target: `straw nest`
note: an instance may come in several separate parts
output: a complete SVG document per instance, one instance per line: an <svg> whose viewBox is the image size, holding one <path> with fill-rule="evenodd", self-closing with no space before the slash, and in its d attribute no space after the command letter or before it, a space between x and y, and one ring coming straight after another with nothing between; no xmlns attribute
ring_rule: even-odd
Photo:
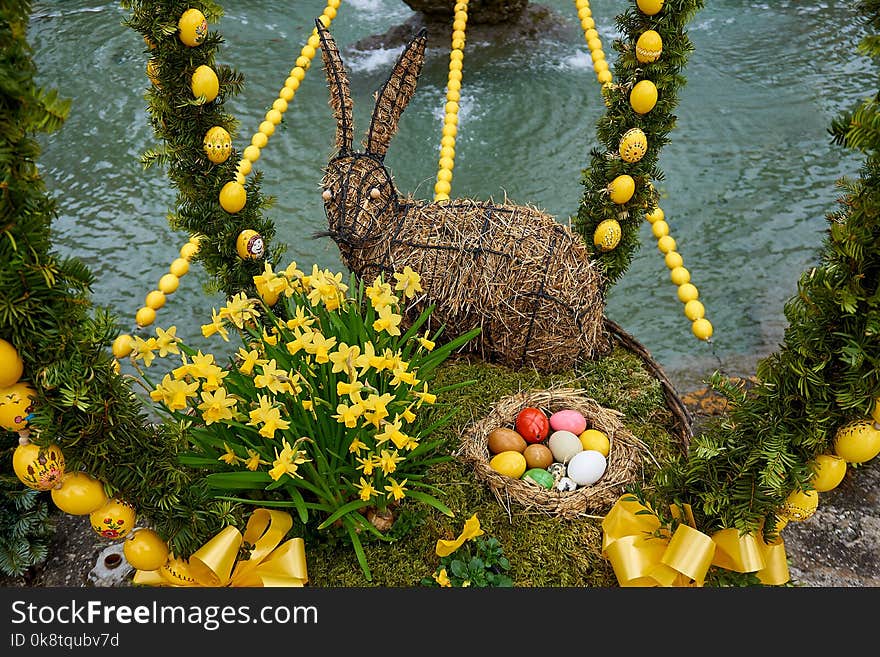
<svg viewBox="0 0 880 657"><path fill-rule="evenodd" d="M603 407L583 394L582 390L561 387L553 389L524 391L502 398L485 417L467 426L457 456L472 464L479 478L485 481L498 501L510 512L511 500L529 510L568 519L594 514L605 514L623 492L626 485L634 481L640 470L642 456L648 447L623 426L620 412ZM513 428L518 412L525 407L537 407L549 415L558 410L573 409L582 413L587 420L587 426L605 432L611 440L606 471L596 483L565 492L546 489L536 484L502 475L489 467L488 435L493 429L500 427Z"/></svg>

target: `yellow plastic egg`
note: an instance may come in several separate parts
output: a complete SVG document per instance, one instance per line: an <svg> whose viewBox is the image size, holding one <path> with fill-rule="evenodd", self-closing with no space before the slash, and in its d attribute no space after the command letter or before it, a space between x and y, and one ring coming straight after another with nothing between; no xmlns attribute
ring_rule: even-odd
<svg viewBox="0 0 880 657"><path fill-rule="evenodd" d="M642 13L649 15L654 15L658 13L662 10L664 4L664 0L637 0L637 5Z"/></svg>
<svg viewBox="0 0 880 657"><path fill-rule="evenodd" d="M600 222L594 233L593 239L594 245L602 251L609 251L615 248L619 243L622 233L620 225L615 219L607 219Z"/></svg>
<svg viewBox="0 0 880 657"><path fill-rule="evenodd" d="M651 212L645 213L646 220L653 224L654 222L658 221L665 220L665 214L663 210L658 205Z"/></svg>
<svg viewBox="0 0 880 657"><path fill-rule="evenodd" d="M692 331L695 336L696 337L701 340L709 340L713 333L713 326L706 318L701 318L692 322Z"/></svg>
<svg viewBox="0 0 880 657"><path fill-rule="evenodd" d="M515 451L505 451L497 454L490 460L489 465L493 470L501 474L515 479L519 479L525 471L527 466L526 459L522 453Z"/></svg>
<svg viewBox="0 0 880 657"><path fill-rule="evenodd" d="M238 182L230 181L223 186L219 195L219 201L224 210L230 214L234 214L240 211L246 205L247 195L244 186Z"/></svg>
<svg viewBox="0 0 880 657"><path fill-rule="evenodd" d="M605 457L609 456L610 446L610 440L605 432L595 429L587 429L578 436L584 451L591 450L600 452Z"/></svg>
<svg viewBox="0 0 880 657"><path fill-rule="evenodd" d="M860 419L846 424L837 430L834 441L834 453L850 463L864 463L876 457L880 451L880 425L874 423L872 419Z"/></svg>
<svg viewBox="0 0 880 657"><path fill-rule="evenodd" d="M687 318L693 322L704 317L705 313L704 305L697 299L686 302L684 309L684 313Z"/></svg>
<svg viewBox="0 0 880 657"><path fill-rule="evenodd" d="M51 444L45 447L41 447L33 443L27 442L16 447L13 454L13 470L20 481L28 487L35 490L44 491L49 490L60 483L64 474L65 462L62 452L57 445Z"/></svg>
<svg viewBox="0 0 880 657"><path fill-rule="evenodd" d="M196 68L191 77L191 90L194 97L197 98L204 97L206 102L212 102L217 96L219 92L219 80L216 74L212 68L206 65L201 65Z"/></svg>
<svg viewBox="0 0 880 657"><path fill-rule="evenodd" d="M181 42L190 47L195 47L200 45L204 42L208 29L208 23L203 13L196 8L189 8L181 16L178 22L179 38Z"/></svg>
<svg viewBox="0 0 880 657"><path fill-rule="evenodd" d="M257 259L262 257L265 253L265 245L262 236L252 229L245 229L238 235L236 243L236 249L239 256L243 259Z"/></svg>
<svg viewBox="0 0 880 657"><path fill-rule="evenodd" d="M145 305L155 310L157 310L164 306L166 302L165 294L159 290L152 290L145 296Z"/></svg>
<svg viewBox="0 0 880 657"><path fill-rule="evenodd" d="M121 334L112 342L112 353L118 360L127 356L133 351L132 336L128 334Z"/></svg>
<svg viewBox="0 0 880 657"><path fill-rule="evenodd" d="M4 339L0 339L0 388L4 388L12 385L20 379L23 373L24 368L24 364L17 350L11 343Z"/></svg>
<svg viewBox="0 0 880 657"><path fill-rule="evenodd" d="M629 163L634 163L640 161L647 151L647 139L643 131L639 128L631 128L624 133L619 143L619 153L622 159Z"/></svg>
<svg viewBox="0 0 880 657"><path fill-rule="evenodd" d="M139 528L126 538L123 544L123 554L130 565L138 570L149 571L157 570L165 564L168 558L169 552L167 544L153 529Z"/></svg>
<svg viewBox="0 0 880 657"><path fill-rule="evenodd" d="M177 258L172 261L169 267L169 272L173 274L179 278L185 275L189 270L189 263L187 259L183 258Z"/></svg>
<svg viewBox="0 0 880 657"><path fill-rule="evenodd" d="M690 275L689 270L682 266L678 266L670 271L670 278L672 283L677 286L680 286L690 281Z"/></svg>
<svg viewBox="0 0 880 657"><path fill-rule="evenodd" d="M179 286L179 277L169 273L162 276L158 283L158 287L164 294L171 294L177 290Z"/></svg>
<svg viewBox="0 0 880 657"><path fill-rule="evenodd" d="M0 426L11 431L20 431L28 425L28 416L33 409L34 401L38 398L35 389L27 382L19 381L0 390Z"/></svg>
<svg viewBox="0 0 880 657"><path fill-rule="evenodd" d="M662 40L659 34L653 30L647 30L640 35L636 44L636 56L639 62L644 63L650 63L658 60L662 52Z"/></svg>
<svg viewBox="0 0 880 657"><path fill-rule="evenodd" d="M63 512L73 515L87 515L104 506L108 500L103 484L97 479L84 472L77 471L65 473L61 479L60 486L51 490L51 497L56 506Z"/></svg>
<svg viewBox="0 0 880 657"><path fill-rule="evenodd" d="M231 135L227 130L220 126L212 126L206 133L203 140L203 149L210 161L218 164L224 162L230 156L232 147Z"/></svg>
<svg viewBox="0 0 880 657"><path fill-rule="evenodd" d="M136 323L139 327L143 327L148 326L154 322L156 318L156 310L147 306L142 306L137 312L135 317Z"/></svg>
<svg viewBox="0 0 880 657"><path fill-rule="evenodd" d="M789 495L779 510L779 515L791 521L803 521L809 518L814 514L818 507L819 498L818 494L815 490L807 491L802 491L796 490Z"/></svg>
<svg viewBox="0 0 880 657"><path fill-rule="evenodd" d="M668 269L673 270L678 267L683 266L683 257L676 251L672 250L665 253L664 261Z"/></svg>
<svg viewBox="0 0 880 657"><path fill-rule="evenodd" d="M648 80L643 80L634 85L631 91L629 98L631 106L636 113L642 115L651 111L656 104L658 97L658 92L654 83Z"/></svg>
<svg viewBox="0 0 880 657"><path fill-rule="evenodd" d="M198 242L188 242L182 246L179 252L180 257L184 259L189 260L197 253L199 247Z"/></svg>
<svg viewBox="0 0 880 657"><path fill-rule="evenodd" d="M652 222L651 227L652 233L654 237L659 238L669 234L669 227L667 223L663 220Z"/></svg>
<svg viewBox="0 0 880 657"><path fill-rule="evenodd" d="M666 254L672 251L675 251L677 245L674 239L670 235L666 235L658 239L657 245L660 252Z"/></svg>
<svg viewBox="0 0 880 657"><path fill-rule="evenodd" d="M699 295L698 289L692 283L685 283L678 285L677 294L678 298L682 303L686 303L689 301L697 299Z"/></svg>
<svg viewBox="0 0 880 657"><path fill-rule="evenodd" d="M105 538L116 539L125 536L133 529L136 518L136 512L130 504L118 498L113 498L101 507L90 514L90 522L94 531Z"/></svg>
<svg viewBox="0 0 880 657"><path fill-rule="evenodd" d="M611 201L617 204L624 204L628 202L634 194L635 188L635 180L630 176L625 174L617 176L609 185L608 189Z"/></svg>
<svg viewBox="0 0 880 657"><path fill-rule="evenodd" d="M830 454L822 454L815 457L812 462L814 473L811 482L817 492L827 492L837 487L843 479L846 473L847 465L846 460L839 456Z"/></svg>

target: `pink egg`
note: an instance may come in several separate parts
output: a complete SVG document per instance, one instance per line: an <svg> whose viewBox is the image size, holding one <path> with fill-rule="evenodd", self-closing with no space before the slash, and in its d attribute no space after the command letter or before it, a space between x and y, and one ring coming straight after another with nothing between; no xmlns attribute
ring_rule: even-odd
<svg viewBox="0 0 880 657"><path fill-rule="evenodd" d="M567 409L555 412L550 416L549 421L551 428L555 431L564 430L579 435L586 429L587 422L584 416L576 410Z"/></svg>

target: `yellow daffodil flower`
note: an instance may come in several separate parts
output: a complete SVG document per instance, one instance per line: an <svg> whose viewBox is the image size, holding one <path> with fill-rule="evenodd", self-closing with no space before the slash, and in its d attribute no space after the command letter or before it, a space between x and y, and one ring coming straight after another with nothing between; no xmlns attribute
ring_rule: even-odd
<svg viewBox="0 0 880 657"><path fill-rule="evenodd" d="M398 336L401 334L399 327L402 320L402 316L393 312L392 306L387 306L377 310L378 318L374 321L372 326L375 331L386 331L389 335Z"/></svg>
<svg viewBox="0 0 880 657"><path fill-rule="evenodd" d="M413 298L419 292L423 291L420 283L421 279L420 275L406 265L402 273L394 273L394 277L397 281L394 290L403 292L404 298Z"/></svg>
<svg viewBox="0 0 880 657"><path fill-rule="evenodd" d="M267 462L261 459L259 453L252 449L248 448L247 450L248 456L244 463L246 468L251 471L256 471L261 464L268 464Z"/></svg>
<svg viewBox="0 0 880 657"><path fill-rule="evenodd" d="M225 441L224 444L225 453L217 459L230 465L235 465L235 463L241 460L235 453L233 449L229 447Z"/></svg>
<svg viewBox="0 0 880 657"><path fill-rule="evenodd" d="M424 336L419 336L418 340L421 346L426 350L430 352L436 347L435 342L428 338L428 332L427 330Z"/></svg>
<svg viewBox="0 0 880 657"><path fill-rule="evenodd" d="M223 339L225 341L229 342L228 332L225 327L223 319L217 312L216 309L212 309L212 323L201 325L201 332L204 337L209 337L215 334L219 334Z"/></svg>
<svg viewBox="0 0 880 657"><path fill-rule="evenodd" d="M355 358L355 364L360 370L360 375L363 376L365 372L372 368L376 369L376 371L381 371L385 368L386 362L384 355L376 355L375 348L371 341L368 341L363 344L364 349L363 353Z"/></svg>
<svg viewBox="0 0 880 657"><path fill-rule="evenodd" d="M362 471L365 475L370 476L373 472L376 464L371 454L364 458L356 457L356 460L358 463L357 469Z"/></svg>
<svg viewBox="0 0 880 657"><path fill-rule="evenodd" d="M303 289L301 282L305 273L298 269L296 261L291 261L287 268L281 273L289 282L291 290L287 295L289 296L294 291L298 291Z"/></svg>
<svg viewBox="0 0 880 657"><path fill-rule="evenodd" d="M275 431L289 429L289 421L281 419L281 412L279 408L274 406L271 399L265 395L260 395L259 400L259 407L249 412L250 421L248 423L249 426L256 426L261 423L263 424L259 431L259 435L273 440Z"/></svg>
<svg viewBox="0 0 880 657"><path fill-rule="evenodd" d="M382 282L381 277L376 277L372 285L365 289L366 296L370 299L372 307L377 310L392 305L398 301L397 297L393 294L390 284Z"/></svg>
<svg viewBox="0 0 880 657"><path fill-rule="evenodd" d="M448 574L446 568L442 568L440 571L433 576L434 580L442 587L451 587L452 585L449 579Z"/></svg>
<svg viewBox="0 0 880 657"><path fill-rule="evenodd" d="M351 453L359 454L362 449L366 449L368 446L357 438L354 438L348 448L348 452Z"/></svg>
<svg viewBox="0 0 880 657"><path fill-rule="evenodd" d="M235 397L227 396L226 389L221 387L214 391L202 391L201 394L202 401L197 408L202 411L202 416L207 425L220 421L234 418L233 408L235 408L237 401Z"/></svg>
<svg viewBox="0 0 880 657"><path fill-rule="evenodd" d="M419 400L416 405L418 409L423 403L430 404L434 404L436 401L436 395L432 394L428 392L428 385L426 381L424 385L422 393L417 391L413 393L419 398Z"/></svg>
<svg viewBox="0 0 880 657"><path fill-rule="evenodd" d="M187 408L189 398L195 397L199 386L198 382L188 383L182 380L178 380L172 379L171 375L167 374L163 377L162 382L156 386L154 390L150 392L150 396L153 401L161 401L170 410L183 410Z"/></svg>
<svg viewBox="0 0 880 657"><path fill-rule="evenodd" d="M376 444L381 445L390 440L399 449L403 448L407 443L409 439L407 435L400 431L401 427L401 422L397 421L392 423L385 422L383 431L375 435Z"/></svg>
<svg viewBox="0 0 880 657"><path fill-rule="evenodd" d="M410 423L415 422L416 416L412 411L409 405L403 412L400 416L405 422Z"/></svg>
<svg viewBox="0 0 880 657"><path fill-rule="evenodd" d="M452 540L441 539L436 542L435 552L439 557L444 557L456 551L464 542L468 540L484 534L483 529L482 531L476 512L469 519L465 521L462 532L456 539Z"/></svg>
<svg viewBox="0 0 880 657"><path fill-rule="evenodd" d="M201 350L199 350L196 355L192 357L192 361L189 367L189 371L188 373L196 377L204 377L203 371L206 368L214 365L214 357L212 353L202 354Z"/></svg>
<svg viewBox="0 0 880 657"><path fill-rule="evenodd" d="M155 357L154 351L158 348L156 338L152 337L145 340L135 335L132 339L133 351L132 356L134 360L143 360L146 367L150 367Z"/></svg>
<svg viewBox="0 0 880 657"><path fill-rule="evenodd" d="M202 389L210 391L215 390L222 385L224 378L229 375L229 371L223 369L216 365L207 365L201 369L200 373L198 378L203 378Z"/></svg>
<svg viewBox="0 0 880 657"><path fill-rule="evenodd" d="M186 354L181 354L181 359L182 365L172 370L171 374L175 379L180 380L192 374L191 369L192 367L188 360Z"/></svg>
<svg viewBox="0 0 880 657"><path fill-rule="evenodd" d="M336 414L332 416L339 423L344 423L347 428L355 428L357 425L357 421L364 411L362 404L357 403L350 405L341 403L337 405Z"/></svg>
<svg viewBox="0 0 880 657"><path fill-rule="evenodd" d="M238 368L241 373L251 377L254 365L262 365L268 362L264 359L261 359L258 351L254 349L247 351L243 348L239 348L237 355L242 361Z"/></svg>
<svg viewBox="0 0 880 657"><path fill-rule="evenodd" d="M313 354L315 358L315 362L320 364L329 362L329 350L335 346L336 342L336 337L332 336L328 338L323 335L320 331L315 331L312 335L312 339L310 344L306 345L305 349L308 353Z"/></svg>
<svg viewBox="0 0 880 657"><path fill-rule="evenodd" d="M294 332L295 339L286 343L287 351L292 355L296 355L299 351L304 350L308 353L308 350L315 336L315 332L311 330L303 331L297 328Z"/></svg>
<svg viewBox="0 0 880 657"><path fill-rule="evenodd" d="M386 450L381 450L378 464L384 475L392 474L396 469L398 463L404 461L405 457L400 457L397 450L390 451Z"/></svg>
<svg viewBox="0 0 880 657"><path fill-rule="evenodd" d="M288 329L307 328L311 326L316 321L314 317L305 314L305 310L303 306L297 306L294 316L286 321L286 325Z"/></svg>
<svg viewBox="0 0 880 657"><path fill-rule="evenodd" d="M245 324L259 317L260 313L254 306L254 302L243 292L239 292L230 299L224 307L220 309L219 317L223 319L228 319L239 329L243 329Z"/></svg>
<svg viewBox="0 0 880 657"><path fill-rule="evenodd" d="M277 345L278 339L278 332L274 327L268 332L264 330L262 334L262 341L266 344L272 346Z"/></svg>
<svg viewBox="0 0 880 657"><path fill-rule="evenodd" d="M372 393L362 402L365 409L364 417L369 422L374 425L377 429L381 428L382 421L390 414L386 406L395 398L391 393L385 393L380 396Z"/></svg>
<svg viewBox="0 0 880 657"><path fill-rule="evenodd" d="M301 405L304 410L309 411L313 411L314 407L314 402L311 400L305 399L301 401Z"/></svg>
<svg viewBox="0 0 880 657"><path fill-rule="evenodd" d="M261 366L261 374L254 376L254 386L257 388L266 388L274 394L287 391L287 379L286 372L277 368L275 359L273 359Z"/></svg>
<svg viewBox="0 0 880 657"><path fill-rule="evenodd" d="M177 344L179 340L176 336L176 326L170 326L166 331L157 326L155 330L157 335L156 346L159 352L158 355L164 359L169 353L180 354Z"/></svg>
<svg viewBox="0 0 880 657"><path fill-rule="evenodd" d="M337 381L337 387L336 391L338 396L348 395L350 400L355 404L363 403L360 393L364 386L359 380L353 379L351 382L347 383L343 381Z"/></svg>
<svg viewBox="0 0 880 657"><path fill-rule="evenodd" d="M357 345L349 346L346 342L341 342L333 353L329 353L329 359L332 364L331 373L346 372L350 377L353 373L356 360L360 354L360 347Z"/></svg>
<svg viewBox="0 0 880 657"><path fill-rule="evenodd" d="M376 495L378 491L373 487L371 483L366 481L364 477L360 477L360 484L354 484L359 491L359 498L364 501L369 501L372 497Z"/></svg>
<svg viewBox="0 0 880 657"><path fill-rule="evenodd" d="M296 449L290 446L286 439L284 439L282 451L280 455L276 446L275 451L276 458L273 463L273 467L269 472L270 476L276 481L285 474L296 477L298 465L309 461L304 451Z"/></svg>
<svg viewBox="0 0 880 657"><path fill-rule="evenodd" d="M405 497L405 490L406 492L405 484L409 481L405 478L402 482L398 483L393 478L389 478L389 484L384 486L384 490L388 492L388 497L391 498L392 496L395 501L399 500Z"/></svg>
<svg viewBox="0 0 880 657"><path fill-rule="evenodd" d="M258 294L268 306L273 306L277 301L281 293L285 291L288 286L288 282L285 278L274 273L270 262L265 262L264 267L264 273L254 276L253 280Z"/></svg>

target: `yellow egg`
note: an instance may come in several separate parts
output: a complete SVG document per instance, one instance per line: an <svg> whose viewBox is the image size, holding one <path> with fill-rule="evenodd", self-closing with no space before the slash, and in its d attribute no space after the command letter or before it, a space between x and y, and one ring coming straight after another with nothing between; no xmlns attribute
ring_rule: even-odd
<svg viewBox="0 0 880 657"><path fill-rule="evenodd" d="M199 65L193 73L191 79L191 90L194 97L197 98L204 97L206 102L211 102L216 98L219 92L219 81L217 76L213 69L206 65Z"/></svg>
<svg viewBox="0 0 880 657"><path fill-rule="evenodd" d="M711 323L703 317L692 322L692 332L698 339L705 340L709 340L713 333L713 328Z"/></svg>
<svg viewBox="0 0 880 657"><path fill-rule="evenodd" d="M115 539L120 538L128 534L134 526L136 518L135 510L131 505L117 498L113 498L96 510L90 513L90 523L95 532L106 538Z"/></svg>
<svg viewBox="0 0 880 657"><path fill-rule="evenodd" d="M148 326L154 322L156 318L156 310L147 306L142 306L137 312L135 317L136 323L139 327L143 327Z"/></svg>
<svg viewBox="0 0 880 657"><path fill-rule="evenodd" d="M871 460L880 453L880 426L869 419L861 419L847 423L836 432L834 443L834 453L850 463L863 463Z"/></svg>
<svg viewBox="0 0 880 657"><path fill-rule="evenodd" d="M247 198L246 190L242 184L234 181L230 181L225 184L221 190L219 197L219 201L224 210L230 214L234 214L238 212L245 206Z"/></svg>
<svg viewBox="0 0 880 657"><path fill-rule="evenodd" d="M652 224L657 221L665 220L665 214L663 210L658 205L655 209L645 215L646 219Z"/></svg>
<svg viewBox="0 0 880 657"><path fill-rule="evenodd" d="M218 164L226 161L231 153L232 145L230 132L220 126L212 126L205 134L203 141L203 149L210 161Z"/></svg>
<svg viewBox="0 0 880 657"><path fill-rule="evenodd" d="M616 177L608 186L609 194L612 201L617 204L624 204L628 202L634 194L635 188L635 181L631 176L624 174Z"/></svg>
<svg viewBox="0 0 880 657"><path fill-rule="evenodd" d="M116 338L112 344L112 352L117 359L125 358L133 351L132 336L128 334L121 334Z"/></svg>
<svg viewBox="0 0 880 657"><path fill-rule="evenodd" d="M602 251L609 251L615 248L619 243L622 233L620 225L615 219L605 219L597 227L594 233L593 239L594 245Z"/></svg>
<svg viewBox="0 0 880 657"><path fill-rule="evenodd" d="M658 239L658 250L662 253L666 254L672 251L675 251L677 246L675 240L671 236L667 235Z"/></svg>
<svg viewBox="0 0 880 657"><path fill-rule="evenodd" d="M610 447L610 441L606 433L595 429L588 429L579 434L579 439L584 450L594 450L599 452L606 457L609 455Z"/></svg>
<svg viewBox="0 0 880 657"><path fill-rule="evenodd" d="M37 396L36 390L27 382L19 381L10 386L0 389L0 426L11 431L20 431L28 425L28 417L32 410Z"/></svg>
<svg viewBox="0 0 880 657"><path fill-rule="evenodd" d="M658 91L654 83L648 80L643 80L634 85L629 95L630 104L634 111L639 114L645 114L651 111L656 104L658 97Z"/></svg>
<svg viewBox="0 0 880 657"><path fill-rule="evenodd" d="M658 13L662 10L664 4L664 0L637 0L637 5L642 12L647 15L654 15Z"/></svg>
<svg viewBox="0 0 880 657"><path fill-rule="evenodd" d="M678 267L683 266L683 259L681 254L673 250L665 253L664 261L668 269L673 270Z"/></svg>
<svg viewBox="0 0 880 657"><path fill-rule="evenodd" d="M678 298L682 303L686 303L689 301L697 299L699 295L698 289L692 283L685 283L678 285L677 294Z"/></svg>
<svg viewBox="0 0 880 657"><path fill-rule="evenodd" d="M704 305L698 300L691 300L686 303L684 307L684 313L687 318L692 321L695 321L704 317L705 313Z"/></svg>
<svg viewBox="0 0 880 657"><path fill-rule="evenodd" d="M24 364L17 350L11 343L4 339L0 339L0 389L10 386L17 382L22 376L24 369Z"/></svg>
<svg viewBox="0 0 880 657"><path fill-rule="evenodd" d="M179 278L185 275L189 270L190 265L188 261L184 258L177 258L172 261L169 267L169 272L173 274Z"/></svg>
<svg viewBox="0 0 880 657"><path fill-rule="evenodd" d="M104 506L108 500L103 484L97 479L84 472L66 472L61 480L60 488L53 488L50 493L53 501L60 510L71 515L87 515Z"/></svg>
<svg viewBox="0 0 880 657"><path fill-rule="evenodd" d="M490 468L501 474L515 479L519 479L525 471L527 466L526 459L522 453L515 451L504 451L494 456L489 463Z"/></svg>
<svg viewBox="0 0 880 657"><path fill-rule="evenodd" d="M159 572L164 579L174 586L195 586L197 583L191 572L188 561L169 555L164 564L159 568Z"/></svg>
<svg viewBox="0 0 880 657"><path fill-rule="evenodd" d="M60 448L54 444L43 447L30 442L16 446L13 455L13 470L20 481L31 489L42 491L50 490L55 486L60 484L64 474L65 460Z"/></svg>
<svg viewBox="0 0 880 657"><path fill-rule="evenodd" d="M619 143L619 153L622 159L629 163L635 163L642 159L647 150L647 140L643 131L639 128L631 128L624 133Z"/></svg>
<svg viewBox="0 0 880 657"><path fill-rule="evenodd" d="M644 63L650 63L656 61L660 56L662 52L662 40L659 34L653 30L647 30L640 35L636 44L636 56L639 62Z"/></svg>
<svg viewBox="0 0 880 657"><path fill-rule="evenodd" d="M840 484L846 473L847 465L846 460L839 456L828 454L821 454L814 458L812 464L814 468L814 474L811 480L813 486L817 492L826 492L832 490Z"/></svg>
<svg viewBox="0 0 880 657"><path fill-rule="evenodd" d="M669 227L667 223L663 220L660 220L652 222L651 227L652 233L654 237L659 238L669 234Z"/></svg>
<svg viewBox="0 0 880 657"><path fill-rule="evenodd" d="M677 286L680 286L690 281L690 275L689 270L682 266L678 266L670 271L670 278L672 283Z"/></svg>
<svg viewBox="0 0 880 657"><path fill-rule="evenodd" d="M199 248L198 243L188 242L182 246L179 252L180 257L184 259L189 260L197 253Z"/></svg>
<svg viewBox="0 0 880 657"><path fill-rule="evenodd" d="M239 256L243 259L257 259L262 257L265 253L265 245L262 236L252 229L247 229L240 232L237 238L236 245L236 249Z"/></svg>
<svg viewBox="0 0 880 657"><path fill-rule="evenodd" d="M208 25L204 14L196 8L189 8L181 16L178 22L179 38L181 42L190 47L195 47L200 45L204 42L208 29Z"/></svg>
<svg viewBox="0 0 880 657"><path fill-rule="evenodd" d="M804 521L813 515L818 506L819 498L818 493L814 490L804 492L804 491L795 490L789 495L779 510L779 515L791 521Z"/></svg>
<svg viewBox="0 0 880 657"><path fill-rule="evenodd" d="M169 552L167 544L153 529L139 528L126 538L123 544L123 554L130 565L138 570L149 571L157 570L165 564L168 558Z"/></svg>
<svg viewBox="0 0 880 657"><path fill-rule="evenodd" d="M612 79L612 73L608 70L603 70L597 73L597 78L598 82L603 83L609 83Z"/></svg>
<svg viewBox="0 0 880 657"><path fill-rule="evenodd" d="M259 149L265 148L268 142L268 136L261 132L257 132L252 136L251 143L254 146Z"/></svg>
<svg viewBox="0 0 880 657"><path fill-rule="evenodd" d="M158 287L164 294L171 294L177 290L179 286L179 277L169 273L162 276L158 283Z"/></svg>
<svg viewBox="0 0 880 657"><path fill-rule="evenodd" d="M153 290L147 294L145 300L145 305L155 310L159 309L165 305L166 299L165 294L159 290Z"/></svg>

